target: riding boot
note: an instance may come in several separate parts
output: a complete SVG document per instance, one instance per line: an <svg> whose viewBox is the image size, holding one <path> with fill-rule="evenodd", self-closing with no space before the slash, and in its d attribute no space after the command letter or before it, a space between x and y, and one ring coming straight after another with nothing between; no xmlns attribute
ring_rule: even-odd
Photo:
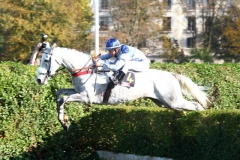
<svg viewBox="0 0 240 160"><path fill-rule="evenodd" d="M112 82L111 78L109 78L110 82L108 84L105 92L103 98L103 103L107 103L109 98L111 94L112 89L116 86L115 85L113 81Z"/></svg>
<svg viewBox="0 0 240 160"><path fill-rule="evenodd" d="M112 80L114 83L116 85L121 83L125 75L126 74L122 71L119 71L117 75L115 76L117 77L113 77Z"/></svg>
<svg viewBox="0 0 240 160"><path fill-rule="evenodd" d="M121 83L121 80L122 82L124 75L125 77L125 73L121 71L120 70L116 77L110 78L109 77L110 82L108 83L107 88L104 94L103 101L103 103L107 103L109 98L111 94L112 89L119 83Z"/></svg>

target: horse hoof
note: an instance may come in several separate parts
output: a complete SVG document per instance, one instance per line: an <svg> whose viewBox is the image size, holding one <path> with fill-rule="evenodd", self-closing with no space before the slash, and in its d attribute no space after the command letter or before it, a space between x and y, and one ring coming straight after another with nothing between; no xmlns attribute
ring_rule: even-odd
<svg viewBox="0 0 240 160"><path fill-rule="evenodd" d="M69 127L69 124L68 126L67 122L62 121L64 120L59 120L61 124L65 131L68 131Z"/></svg>
<svg viewBox="0 0 240 160"><path fill-rule="evenodd" d="M63 127L65 131L68 131L69 127L69 125L68 124L64 124Z"/></svg>

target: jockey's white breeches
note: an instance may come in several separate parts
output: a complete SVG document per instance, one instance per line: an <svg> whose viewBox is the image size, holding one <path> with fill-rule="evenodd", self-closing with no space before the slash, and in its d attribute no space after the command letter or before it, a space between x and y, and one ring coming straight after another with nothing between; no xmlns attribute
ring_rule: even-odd
<svg viewBox="0 0 240 160"><path fill-rule="evenodd" d="M143 61L127 61L125 65L123 66L121 70L126 74L128 71L128 70L141 71L145 71L149 69L150 67L150 61L147 59Z"/></svg>

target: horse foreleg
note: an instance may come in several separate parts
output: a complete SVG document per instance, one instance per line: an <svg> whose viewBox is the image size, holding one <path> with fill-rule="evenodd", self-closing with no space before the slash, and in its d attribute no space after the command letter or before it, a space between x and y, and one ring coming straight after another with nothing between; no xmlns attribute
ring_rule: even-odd
<svg viewBox="0 0 240 160"><path fill-rule="evenodd" d="M58 119L64 129L67 131L69 127L68 123L68 119L66 115L64 115L64 104L67 102L64 102L64 98L61 98L57 103L57 109L58 115Z"/></svg>
<svg viewBox="0 0 240 160"><path fill-rule="evenodd" d="M56 101L57 105L58 119L62 126L66 131L69 129L68 120L68 118L66 114L64 114L64 104L68 101L68 97L71 95L76 93L74 89L61 89L56 92ZM62 96L63 95L65 96Z"/></svg>

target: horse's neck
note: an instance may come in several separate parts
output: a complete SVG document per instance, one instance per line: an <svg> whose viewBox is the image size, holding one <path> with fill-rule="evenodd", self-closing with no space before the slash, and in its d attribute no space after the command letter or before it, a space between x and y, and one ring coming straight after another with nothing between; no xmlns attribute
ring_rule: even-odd
<svg viewBox="0 0 240 160"><path fill-rule="evenodd" d="M69 71L73 71L72 70L81 68L86 67L92 65L92 61L90 55L88 55L82 52L80 52L76 50L64 48L61 48L62 53L61 51L60 55L62 60L63 67L64 65Z"/></svg>
<svg viewBox="0 0 240 160"><path fill-rule="evenodd" d="M100 88L96 86L100 86L104 88L103 85L107 85L109 81L108 75L105 73L96 74L94 70L92 70L92 73L87 74L79 76L80 77L73 77L72 82L74 87L76 91L80 93L81 92L85 92L89 95L87 96L91 95L95 96L94 88ZM83 70L82 72L84 72Z"/></svg>

